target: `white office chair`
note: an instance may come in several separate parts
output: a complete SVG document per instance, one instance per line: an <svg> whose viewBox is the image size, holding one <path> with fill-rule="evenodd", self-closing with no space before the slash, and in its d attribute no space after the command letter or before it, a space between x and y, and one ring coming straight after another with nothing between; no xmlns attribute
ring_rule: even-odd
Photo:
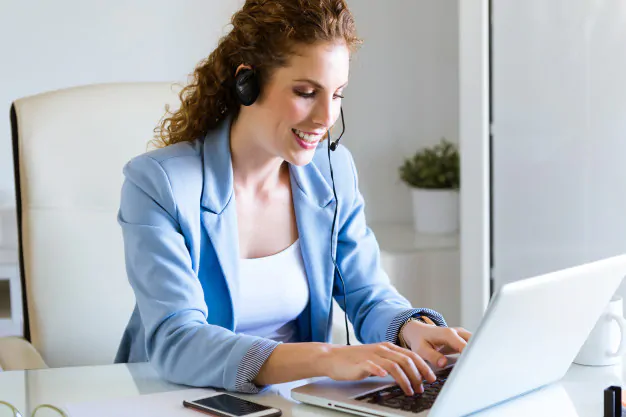
<svg viewBox="0 0 626 417"><path fill-rule="evenodd" d="M21 260L26 302L27 337L49 367L112 363L123 331L134 306L134 297L126 277L122 235L116 219L123 176L122 167L129 159L146 151L155 127L164 113L166 102L174 109L179 105L178 88L171 83L122 83L75 87L15 100L11 112L16 180ZM13 340L14 349L30 349ZM28 363L22 367L37 367ZM28 357L37 364L37 358Z"/></svg>

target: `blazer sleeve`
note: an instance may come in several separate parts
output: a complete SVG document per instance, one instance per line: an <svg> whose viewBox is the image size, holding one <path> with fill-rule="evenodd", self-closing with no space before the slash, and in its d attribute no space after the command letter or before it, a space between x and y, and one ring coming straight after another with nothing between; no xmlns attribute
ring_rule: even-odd
<svg viewBox="0 0 626 417"><path fill-rule="evenodd" d="M413 316L425 315L432 319L438 326L448 326L440 313L428 308L413 308L407 299L400 294L390 282L386 272L381 268L379 246L373 233L367 225L364 210L364 200L359 190L357 171L351 155L347 152L354 179L352 201L345 203L337 240L337 263L345 282L347 297L347 312L358 339L363 343L376 343L386 341L397 344L397 335L402 324L409 318ZM343 309L343 287L339 276L335 274L333 293L335 300Z"/></svg>
<svg viewBox="0 0 626 417"><path fill-rule="evenodd" d="M225 328L207 323L208 312L202 287L192 266L192 260L178 221L178 210L167 174L159 162L147 155L134 158L124 169L125 179L122 189L120 209L117 217L123 233L126 267L129 281L134 291L139 312L145 331L145 347L148 359L162 377L175 383L201 387L208 386L234 391L253 393L265 388L252 383L262 365L279 342L248 335L238 335Z"/></svg>

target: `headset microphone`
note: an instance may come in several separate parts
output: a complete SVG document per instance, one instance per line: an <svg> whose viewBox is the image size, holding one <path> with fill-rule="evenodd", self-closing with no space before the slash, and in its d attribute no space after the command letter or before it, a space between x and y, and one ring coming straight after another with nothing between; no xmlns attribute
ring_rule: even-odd
<svg viewBox="0 0 626 417"><path fill-rule="evenodd" d="M338 138L334 141L330 141L330 132L329 134L329 138L330 144L329 142L329 147L331 151L335 151L338 146L339 142L345 131L345 124L344 119L343 110L342 108L340 109L342 124L342 132Z"/></svg>

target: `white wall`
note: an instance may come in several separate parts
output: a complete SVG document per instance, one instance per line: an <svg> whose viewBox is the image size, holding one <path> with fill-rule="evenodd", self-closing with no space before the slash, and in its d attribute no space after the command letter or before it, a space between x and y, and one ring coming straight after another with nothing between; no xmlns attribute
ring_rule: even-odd
<svg viewBox="0 0 626 417"><path fill-rule="evenodd" d="M494 9L494 259L496 286L526 277L626 252L626 208L624 164L626 153L626 61L623 52L626 48L626 4L622 1L567 0L567 4L540 0L529 0L522 2L496 2ZM626 286L622 286L621 294L626 296Z"/></svg>
<svg viewBox="0 0 626 417"><path fill-rule="evenodd" d="M351 149L359 170L361 189L365 197L368 220L380 222L410 222L412 214L409 189L399 181L398 168L406 157L411 155L421 147L435 143L443 136L454 142L458 142L459 117L458 0L399 0L381 1L351 0L349 4L355 16L359 33L365 42L353 61L350 82L343 105L347 127L344 143Z"/></svg>
<svg viewBox="0 0 626 417"><path fill-rule="evenodd" d="M184 82L196 63L210 52L225 29L230 17L244 0L187 0L175 3L162 0L125 1L117 0L100 3L71 0L24 2L0 0L0 50L4 51L0 74L0 138L0 205L13 203L13 172L10 141L9 107L13 99L54 89L83 84L104 82L173 80ZM370 221L411 222L411 205L408 188L398 180L398 167L406 156L413 154L421 145L434 143L444 136L453 141L458 141L458 4L456 0L405 0L381 1L349 0L359 32L366 42L353 61L350 84L346 92L344 107L348 127L344 142L353 151L360 174L362 190L367 202L366 210Z"/></svg>
<svg viewBox="0 0 626 417"><path fill-rule="evenodd" d="M0 0L0 49L3 53L0 68L0 191L0 204L13 197L13 174L10 138L9 110L11 102L17 98L49 90L90 83L133 81L184 81L197 63L211 51L228 23L231 15L243 1L236 0L220 1L190 0L175 2L162 0L138 1L112 0L105 2L85 2L74 0L23 2Z"/></svg>

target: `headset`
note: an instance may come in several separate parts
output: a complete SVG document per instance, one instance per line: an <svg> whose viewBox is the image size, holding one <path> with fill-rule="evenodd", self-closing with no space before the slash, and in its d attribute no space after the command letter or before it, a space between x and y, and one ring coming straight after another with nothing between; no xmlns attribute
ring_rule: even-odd
<svg viewBox="0 0 626 417"><path fill-rule="evenodd" d="M331 140L330 129L328 132L328 149L327 149L333 193L335 201L335 206L330 238L330 254L334 267L334 276L339 276L343 289L343 303L345 327L347 340L347 345L350 345L350 340L347 315L347 296L345 282L334 256L334 250L333 239L337 216L338 204L338 198L336 192L331 157L331 151L335 151L339 144L341 138L345 132L345 123L342 107L341 109L342 131L338 138L334 141ZM260 86L259 79L256 73L253 69L243 68L235 75L235 80L234 89L236 98L243 106L250 106L256 101L260 93Z"/></svg>

